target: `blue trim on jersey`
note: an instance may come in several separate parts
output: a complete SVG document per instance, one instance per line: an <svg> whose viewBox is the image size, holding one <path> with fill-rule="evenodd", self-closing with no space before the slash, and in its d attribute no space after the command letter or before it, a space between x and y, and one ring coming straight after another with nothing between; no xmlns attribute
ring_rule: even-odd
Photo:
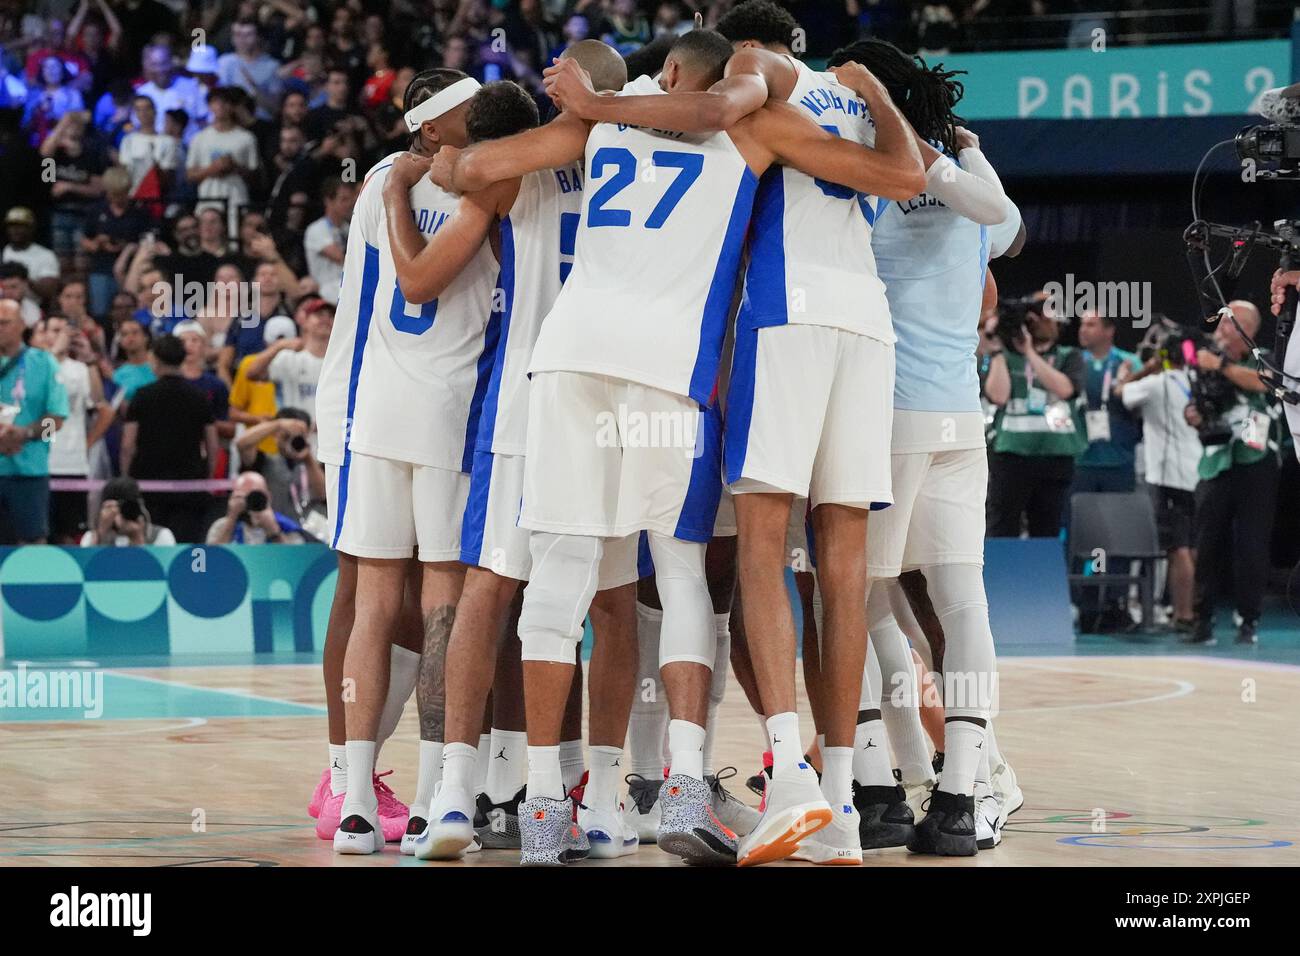
<svg viewBox="0 0 1300 956"><path fill-rule="evenodd" d="M649 546L648 532L642 530L638 535L637 563L639 578L654 576L655 570L652 555Z"/></svg>
<svg viewBox="0 0 1300 956"><path fill-rule="evenodd" d="M471 473L475 448L479 434L482 411L495 362L495 357L500 336L501 322L501 314L492 310L486 323L484 335L484 346L477 362L477 379L468 414L461 468L462 473Z"/></svg>
<svg viewBox="0 0 1300 956"><path fill-rule="evenodd" d="M981 293L987 281L987 277L989 260L989 231L986 225L981 224L979 228L980 230L980 252L981 274Z"/></svg>
<svg viewBox="0 0 1300 956"><path fill-rule="evenodd" d="M467 501L462 523L460 561L466 565L478 566L480 562L490 497L494 456L491 452L481 451L474 452Z"/></svg>
<svg viewBox="0 0 1300 956"><path fill-rule="evenodd" d="M340 468L336 525L331 547L336 549L342 531L348 496L348 487L352 451L350 445L352 423L355 417L356 399L363 358L373 311L380 270L379 249L366 242L361 286L359 296L359 311L355 333L348 384L343 463Z"/></svg>
<svg viewBox="0 0 1300 956"><path fill-rule="evenodd" d="M500 248L501 264L497 287L501 290L504 305L501 316L498 343L475 444L475 451L492 451L499 406L501 379L504 371L515 291L515 246L512 223L507 215L500 223Z"/></svg>
<svg viewBox="0 0 1300 956"><path fill-rule="evenodd" d="M746 270L744 290L738 323L753 327L783 325L788 323L788 300L786 286L786 261L784 243L784 225L785 205L783 167L773 165L761 178L755 201L750 244L750 259Z"/></svg>
<svg viewBox="0 0 1300 956"><path fill-rule="evenodd" d="M737 322L727 401L727 411L724 427L724 479L729 484L739 480L743 470L752 420L755 392L757 344L759 329Z"/></svg>
<svg viewBox="0 0 1300 956"><path fill-rule="evenodd" d="M722 421L720 407L715 403L710 407L701 404L699 428L696 443L696 456L693 460L688 486L673 537L683 540L707 543L712 537L722 490L720 470Z"/></svg>
<svg viewBox="0 0 1300 956"><path fill-rule="evenodd" d="M690 381L689 396L707 407L713 400L726 325L738 273L746 228L749 222L759 180L746 165L739 184L701 318L699 350Z"/></svg>

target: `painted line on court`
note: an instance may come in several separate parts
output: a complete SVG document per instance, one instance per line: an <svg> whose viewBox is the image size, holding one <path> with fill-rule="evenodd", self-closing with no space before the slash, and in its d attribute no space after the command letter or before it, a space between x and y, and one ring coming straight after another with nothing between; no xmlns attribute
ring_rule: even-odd
<svg viewBox="0 0 1300 956"><path fill-rule="evenodd" d="M261 702L313 710L314 714L288 715L275 715L278 716L317 716L327 712L325 707L245 692L232 691L208 687L179 680L167 680L134 673L124 670L111 670L107 672L123 678L167 686L172 686L200 692L224 694Z"/></svg>
<svg viewBox="0 0 1300 956"><path fill-rule="evenodd" d="M1146 697L1123 700L1059 705L1048 705L1012 708L1000 707L997 713L1004 714L1055 711L1092 710L1152 703L1184 697L1196 690L1196 684L1181 679L1153 676L1138 676L1043 664L1026 663L1024 658L1014 662L1030 669L1072 675L1085 675L1111 679L1118 678L1138 682L1156 682L1174 685L1174 689L1166 693ZM1120 658L1127 661L1132 658Z"/></svg>
<svg viewBox="0 0 1300 956"><path fill-rule="evenodd" d="M69 724L69 735L80 735L85 733L84 728L90 724L103 724L110 721L117 723L166 720L166 717L120 717L116 718L98 718L93 721L69 721L63 720L14 722L4 726L40 727L55 724ZM115 730L93 731L91 733L95 739L105 736L119 736L150 733L168 733L202 726L208 724L208 718L200 717L181 718L181 723L160 727ZM46 740L32 742L38 747L45 745ZM85 740L84 743L93 744L93 740Z"/></svg>

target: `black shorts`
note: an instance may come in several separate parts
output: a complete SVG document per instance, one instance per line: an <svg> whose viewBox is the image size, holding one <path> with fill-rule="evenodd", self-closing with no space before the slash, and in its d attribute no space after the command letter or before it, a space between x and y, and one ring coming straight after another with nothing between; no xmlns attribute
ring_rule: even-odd
<svg viewBox="0 0 1300 956"><path fill-rule="evenodd" d="M1154 509L1160 546L1165 551L1194 546L1195 493L1191 491L1147 483Z"/></svg>

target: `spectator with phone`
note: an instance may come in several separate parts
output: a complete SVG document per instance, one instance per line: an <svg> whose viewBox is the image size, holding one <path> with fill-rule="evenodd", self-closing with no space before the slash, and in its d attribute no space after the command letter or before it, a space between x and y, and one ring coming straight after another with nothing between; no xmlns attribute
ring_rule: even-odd
<svg viewBox="0 0 1300 956"><path fill-rule="evenodd" d="M117 477L107 482L102 489L102 498L94 527L85 531L79 542L81 547L100 546L122 547L147 545L168 546L176 544L173 533L167 528L153 523L143 501L137 482L129 477Z"/></svg>
<svg viewBox="0 0 1300 956"><path fill-rule="evenodd" d="M238 475L227 503L226 513L211 524L206 537L207 544L301 544L304 540L301 526L271 506L270 492L265 478L256 472L246 471Z"/></svg>

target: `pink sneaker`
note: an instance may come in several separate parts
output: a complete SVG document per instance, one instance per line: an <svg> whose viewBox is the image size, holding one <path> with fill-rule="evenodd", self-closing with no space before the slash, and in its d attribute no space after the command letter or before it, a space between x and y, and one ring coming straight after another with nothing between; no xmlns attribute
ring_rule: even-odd
<svg viewBox="0 0 1300 956"><path fill-rule="evenodd" d="M315 827L316 836L323 840L332 841L341 823L341 812L345 795L344 793L334 794L327 789L328 795L321 806Z"/></svg>
<svg viewBox="0 0 1300 956"><path fill-rule="evenodd" d="M327 768L323 772L320 780L312 796L307 809L309 816L313 818L318 818L322 807L331 794L330 786L331 782L331 771Z"/></svg>
<svg viewBox="0 0 1300 956"><path fill-rule="evenodd" d="M409 817L409 807L398 799L394 793L381 778L390 775L393 771L389 770L382 774L373 775L374 789L378 804L378 811L385 842L399 842L406 831Z"/></svg>

